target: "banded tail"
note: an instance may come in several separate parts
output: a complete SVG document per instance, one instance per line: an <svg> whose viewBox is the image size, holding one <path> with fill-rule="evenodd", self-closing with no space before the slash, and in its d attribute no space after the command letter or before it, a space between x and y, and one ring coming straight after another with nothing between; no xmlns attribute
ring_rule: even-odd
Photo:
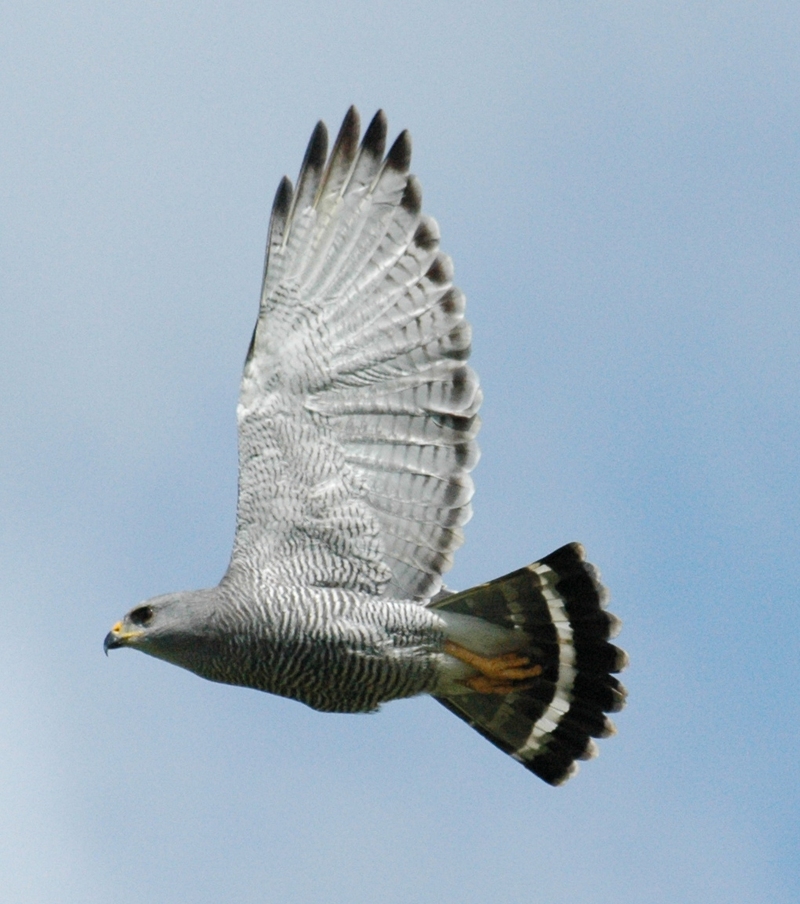
<svg viewBox="0 0 800 904"><path fill-rule="evenodd" d="M524 568L490 582L437 600L431 608L476 617L503 628L512 629L526 639L518 651L542 668L540 676L526 680L520 689L506 694L468 692L436 697L442 704L550 785L560 785L578 771L576 760L593 758L599 750L592 739L612 736L616 729L606 713L621 711L625 703L626 689L612 674L621 671L629 661L625 652L607 641L619 631L620 621L604 609L608 593L599 581L596 569L584 559L583 546L573 542Z"/></svg>

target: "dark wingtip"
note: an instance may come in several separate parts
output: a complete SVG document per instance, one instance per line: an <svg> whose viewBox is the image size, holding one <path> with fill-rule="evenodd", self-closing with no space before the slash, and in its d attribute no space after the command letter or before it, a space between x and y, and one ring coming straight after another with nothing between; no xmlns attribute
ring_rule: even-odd
<svg viewBox="0 0 800 904"><path fill-rule="evenodd" d="M453 268L451 260L445 255L439 254L434 260L425 275L434 285L443 285L451 281L453 277ZM445 305L451 304L451 298L445 302Z"/></svg>
<svg viewBox="0 0 800 904"><path fill-rule="evenodd" d="M293 201L293 187L290 179L284 175L280 182L273 203L266 246L263 277L265 281L269 264L270 250L273 245L280 243L283 239L287 221L290 214Z"/></svg>
<svg viewBox="0 0 800 904"><path fill-rule="evenodd" d="M415 215L420 212L422 205L422 192L420 182L413 176L409 176L403 194L401 201L402 207L410 214Z"/></svg>
<svg viewBox="0 0 800 904"><path fill-rule="evenodd" d="M313 131L301 166L296 189L288 216L289 220L293 219L295 211L298 205L302 207L312 202L318 188L327 156L328 138L327 129L323 121L319 121Z"/></svg>
<svg viewBox="0 0 800 904"><path fill-rule="evenodd" d="M324 122L320 120L316 125L312 133L300 172L315 171L321 171L324 165L327 155L328 137L327 128Z"/></svg>
<svg viewBox="0 0 800 904"><path fill-rule="evenodd" d="M293 193L293 186L291 180L285 175L281 180L274 199L272 210L272 214L273 218L284 219L288 213L291 205Z"/></svg>
<svg viewBox="0 0 800 904"><path fill-rule="evenodd" d="M411 158L411 137L408 130L403 130L398 136L386 157L386 166L400 172L407 172L410 166Z"/></svg>
<svg viewBox="0 0 800 904"><path fill-rule="evenodd" d="M383 110L379 109L371 121L364 135L362 142L362 147L364 151L377 158L381 158L384 152L388 125L387 119Z"/></svg>
<svg viewBox="0 0 800 904"><path fill-rule="evenodd" d="M345 154L348 159L352 159L357 148L360 129L360 117L357 108L352 104L348 109L343 120L340 130L335 143L335 148L340 148Z"/></svg>
<svg viewBox="0 0 800 904"><path fill-rule="evenodd" d="M416 246L426 251L432 251L438 246L440 237L434 221L429 218L423 218L417 227L412 240Z"/></svg>

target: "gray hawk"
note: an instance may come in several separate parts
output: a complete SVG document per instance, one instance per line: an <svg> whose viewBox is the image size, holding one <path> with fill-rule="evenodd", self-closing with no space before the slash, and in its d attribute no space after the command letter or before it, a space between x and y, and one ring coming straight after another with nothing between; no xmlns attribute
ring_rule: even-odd
<svg viewBox="0 0 800 904"><path fill-rule="evenodd" d="M350 108L329 156L323 122L312 134L295 189L286 177L279 185L271 216L258 318L248 350L238 403L239 479L236 533L229 568L216 588L161 595L136 606L110 630L104 648L131 647L218 681L290 697L326 712L368 712L393 699L428 693L543 780L558 785L598 751L593 739L614 733L606 713L622 709L626 692L614 675L626 664L626 654L608 641L620 624L605 608L606 592L579 544L570 544L516 572L464 592L452 593L441 584L470 516L482 389L468 364L471 337L463 295L453 284L453 262L439 250L439 226L421 211L421 185L409 172L411 140L404 130L385 154L386 118L379 110L360 141L359 114Z"/></svg>

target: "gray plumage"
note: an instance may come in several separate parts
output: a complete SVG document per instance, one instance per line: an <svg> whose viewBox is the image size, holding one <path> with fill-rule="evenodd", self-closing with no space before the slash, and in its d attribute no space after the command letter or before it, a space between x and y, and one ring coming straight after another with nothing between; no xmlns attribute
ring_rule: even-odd
<svg viewBox="0 0 800 904"><path fill-rule="evenodd" d="M403 131L384 157L386 120L379 111L359 144L359 115L351 107L329 157L324 124L314 130L295 189L285 177L278 188L270 224L259 313L245 364L237 413L239 436L239 486L236 533L230 565L218 588L159 596L132 610L107 636L106 647L133 646L211 679L281 694L325 711L368 712L395 698L431 693L546 780L556 783L574 772L573 759L594 753L589 735L609 732L587 719L563 742L570 706L577 712L579 680L590 683L599 715L620 707L625 692L608 673L623 666L623 654L606 642L615 625L603 609L603 589L575 544L552 567L535 563L521 582L502 584L485 612L483 588L450 597L441 584L470 517L481 389L467 363L471 336L450 259L440 251L437 223L422 213L420 184L410 173L410 137ZM485 687L471 655L517 657L531 668ZM552 635L561 610L567 614L575 589L558 590L561 572L579 577L583 616ZM592 663L576 660L580 620L592 625ZM612 650L598 666L594 647ZM547 591L540 576L554 574Z"/></svg>

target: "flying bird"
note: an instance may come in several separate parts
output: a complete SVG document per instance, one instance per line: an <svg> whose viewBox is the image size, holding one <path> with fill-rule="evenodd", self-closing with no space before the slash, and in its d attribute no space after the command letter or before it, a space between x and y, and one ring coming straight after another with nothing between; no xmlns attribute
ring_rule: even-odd
<svg viewBox="0 0 800 904"><path fill-rule="evenodd" d="M404 130L385 154L387 121L379 110L360 141L359 113L351 106L329 156L326 127L321 121L314 130L296 184L282 179L272 208L258 317L246 357L237 410L239 475L235 540L228 570L215 588L161 595L136 606L107 633L105 650L129 646L215 681L277 693L326 712L369 712L394 699L429 693L497 746L551 785L561 784L598 751L593 740L615 732L607 714L623 708L626 692L614 675L628 662L624 652L609 642L620 622L605 609L606 593L579 543L569 544L525 568L463 592L452 593L442 583L470 516L482 389L467 362L471 339L463 294L454 286L452 260L440 250L438 224L422 212L420 183L409 171L412 140Z"/></svg>

